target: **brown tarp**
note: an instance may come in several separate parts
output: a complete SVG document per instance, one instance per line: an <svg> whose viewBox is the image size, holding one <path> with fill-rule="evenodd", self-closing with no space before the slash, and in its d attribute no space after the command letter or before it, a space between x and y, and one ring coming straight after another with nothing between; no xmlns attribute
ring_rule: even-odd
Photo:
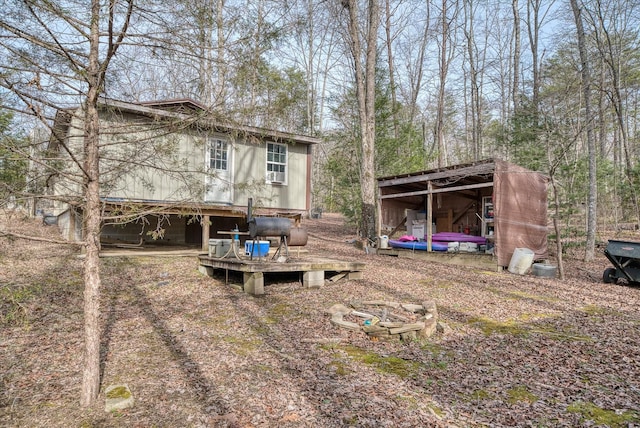
<svg viewBox="0 0 640 428"><path fill-rule="evenodd" d="M507 162L495 160L494 191L495 252L499 266L508 266L515 248L527 248L535 252L535 261L548 258L547 247L547 195L548 177Z"/></svg>

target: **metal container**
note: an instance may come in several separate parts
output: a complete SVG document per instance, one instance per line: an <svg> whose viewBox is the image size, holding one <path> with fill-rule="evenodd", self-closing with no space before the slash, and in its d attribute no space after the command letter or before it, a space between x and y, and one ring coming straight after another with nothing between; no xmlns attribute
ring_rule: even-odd
<svg viewBox="0 0 640 428"><path fill-rule="evenodd" d="M289 218L277 217L253 217L248 223L250 236L253 238L260 236L289 236L292 222Z"/></svg>
<svg viewBox="0 0 640 428"><path fill-rule="evenodd" d="M534 263L532 266L532 272L534 276L540 277L555 278L556 276L557 268L556 266L542 263Z"/></svg>
<svg viewBox="0 0 640 428"><path fill-rule="evenodd" d="M306 246L308 239L308 234L305 228L299 227L292 227L289 234L287 238L287 244L290 246Z"/></svg>

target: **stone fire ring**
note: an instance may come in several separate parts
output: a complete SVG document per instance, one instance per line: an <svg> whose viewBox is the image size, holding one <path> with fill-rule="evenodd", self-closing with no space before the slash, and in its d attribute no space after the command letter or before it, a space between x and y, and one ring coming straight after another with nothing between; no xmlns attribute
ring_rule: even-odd
<svg viewBox="0 0 640 428"><path fill-rule="evenodd" d="M372 338L410 340L419 338L423 339L430 338L438 328L438 315L435 302L429 301L418 304L404 304L379 300L352 302L349 307L342 304L334 304L327 312L331 317L331 323L339 327L353 331L362 331ZM346 317L357 320L358 322L343 319Z"/></svg>

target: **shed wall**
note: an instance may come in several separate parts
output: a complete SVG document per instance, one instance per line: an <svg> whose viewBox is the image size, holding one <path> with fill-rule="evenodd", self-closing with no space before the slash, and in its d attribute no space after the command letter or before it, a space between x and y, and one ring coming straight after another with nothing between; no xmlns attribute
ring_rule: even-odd
<svg viewBox="0 0 640 428"><path fill-rule="evenodd" d="M515 248L528 248L535 252L535 259L544 259L548 258L547 235L547 196L548 178L543 175L503 161L496 161L496 172L494 176L494 199L496 238L496 254L499 266L508 266Z"/></svg>

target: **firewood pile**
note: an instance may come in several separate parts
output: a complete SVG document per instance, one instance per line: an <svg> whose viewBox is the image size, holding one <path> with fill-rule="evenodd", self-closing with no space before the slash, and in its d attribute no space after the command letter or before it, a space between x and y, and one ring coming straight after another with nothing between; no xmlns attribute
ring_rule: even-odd
<svg viewBox="0 0 640 428"><path fill-rule="evenodd" d="M326 311L331 317L331 323L339 327L354 331L361 331L367 334L370 338L390 340L398 339L403 341L428 338L438 329L438 315L435 302L429 301L419 304L403 303L388 301L374 300L372 301L351 301L348 306L341 304L336 304Z"/></svg>

